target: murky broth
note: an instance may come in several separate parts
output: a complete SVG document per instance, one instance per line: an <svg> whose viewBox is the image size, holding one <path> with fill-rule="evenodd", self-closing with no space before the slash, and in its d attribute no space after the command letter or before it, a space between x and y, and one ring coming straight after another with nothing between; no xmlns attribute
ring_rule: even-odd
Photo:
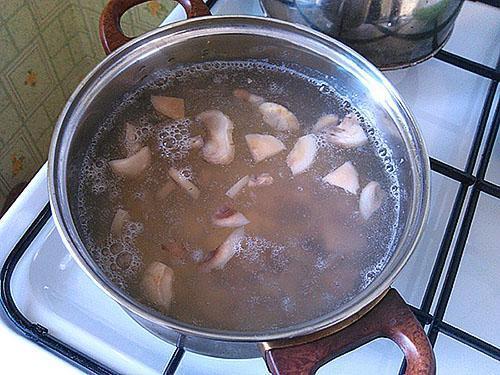
<svg viewBox="0 0 500 375"><path fill-rule="evenodd" d="M245 62L217 62L186 66L172 72L160 72L150 84L131 94L112 111L96 136L86 156L78 194L81 222L80 231L94 259L108 277L138 300L161 312L181 321L200 326L225 330L258 331L288 326L316 318L336 309L369 285L383 268L391 254L398 215L398 184L390 152L372 124L364 119L315 72L304 74L294 70L265 63ZM234 159L225 165L208 162L203 156L204 148L190 148L190 137L201 136L206 147L211 135L203 121L197 120L199 113L217 109L233 122ZM322 115L337 114L340 123L347 114L357 119L368 141L362 145L347 148L331 142L324 130L313 132L313 126ZM264 121L258 105L234 96L233 91L241 87L271 103L283 105L296 116L301 128L297 131L277 131ZM214 225L214 216L221 208L242 214L248 222L243 227L244 233L231 246L229 259L221 266L211 268L220 246L239 227L222 227ZM317 152L312 163L304 172L293 175L286 159L300 137L311 134ZM244 136L255 133L272 135L287 148L256 164ZM132 178L117 174L111 166L111 161L132 156L145 146L149 147L151 161L142 173ZM151 94L184 99L185 117L175 121L152 108ZM357 172L359 184L355 194L322 178L349 161ZM366 219L360 212L360 198L363 190L372 180L380 184L383 198L380 206ZM272 176L272 184L260 186L245 185L233 199L225 194L235 183L246 176L258 176L264 173ZM196 199L168 175L171 166L200 191ZM146 285L144 279L152 262L160 262L172 272L148 278L155 286ZM118 209L126 213L119 224L119 233L111 234L111 225Z"/></svg>

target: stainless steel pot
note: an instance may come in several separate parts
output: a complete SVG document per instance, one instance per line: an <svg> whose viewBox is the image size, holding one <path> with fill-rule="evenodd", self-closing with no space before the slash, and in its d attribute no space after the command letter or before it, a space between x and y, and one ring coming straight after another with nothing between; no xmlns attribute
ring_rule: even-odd
<svg viewBox="0 0 500 375"><path fill-rule="evenodd" d="M389 286L410 256L422 231L427 213L429 193L429 167L427 154L414 120L397 92L378 70L358 54L342 44L308 28L272 19L249 17L202 17L176 23L153 31L129 42L119 28L119 19L127 9L146 0L111 0L101 16L100 33L105 49L109 52L118 47L83 80L72 95L60 116L53 137L49 157L49 178L50 200L57 227L70 252L90 277L140 324L163 339L174 342L181 338L185 348L200 353L229 358L246 358L259 356L263 353L271 371L315 369L326 361L376 337L388 337L397 342L406 353L409 373L434 373L434 359L432 350L420 325L404 302ZM241 60L246 59L266 59L271 62L300 65L316 69L331 77L332 84L379 129L384 138L390 139L394 159L404 161L398 173L401 186L401 213L397 245L386 267L370 285L345 305L316 320L285 328L260 332L228 332L198 327L169 318L137 302L105 277L88 252L82 239L76 195L82 159L98 127L115 103L121 101L124 94L142 86L157 69L168 69L182 64L213 60ZM209 15L209 11L201 1L179 0L189 16Z"/></svg>
<svg viewBox="0 0 500 375"><path fill-rule="evenodd" d="M305 25L338 39L353 48L381 69L395 69L414 65L431 57L441 49L451 34L455 20L463 4L463 0L300 0L260 0L261 6L266 14L272 17Z"/></svg>

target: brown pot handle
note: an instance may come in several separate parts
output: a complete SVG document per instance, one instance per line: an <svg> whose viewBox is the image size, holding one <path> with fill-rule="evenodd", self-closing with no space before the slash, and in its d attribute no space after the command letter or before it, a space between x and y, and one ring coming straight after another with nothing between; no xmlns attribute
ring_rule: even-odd
<svg viewBox="0 0 500 375"><path fill-rule="evenodd" d="M147 0L110 0L101 13L99 24L99 33L102 44L106 54L109 54L132 39L128 37L124 34L120 24L120 19L125 12L136 5L149 1ZM184 9L188 18L211 15L210 10L202 0L176 0Z"/></svg>
<svg viewBox="0 0 500 375"><path fill-rule="evenodd" d="M388 338L395 342L405 354L407 364L406 375L422 375L435 374L435 359L432 348L422 327L407 305L395 289L391 289L372 309L358 320L340 331L314 341L294 346L268 349L265 353L265 358L269 371L274 374L288 375L292 374L299 375L314 374L318 368L329 361L362 345L374 339L382 337Z"/></svg>

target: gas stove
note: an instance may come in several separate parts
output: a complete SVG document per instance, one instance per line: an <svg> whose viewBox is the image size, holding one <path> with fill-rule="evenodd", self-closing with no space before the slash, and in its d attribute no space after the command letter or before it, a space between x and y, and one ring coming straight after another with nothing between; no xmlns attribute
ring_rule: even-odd
<svg viewBox="0 0 500 375"><path fill-rule="evenodd" d="M500 374L500 289L498 282L500 232L498 226L500 215L500 109L498 84L500 77L500 9L477 2L466 2L457 20L451 39L437 56L415 67L385 73L405 99L417 119L431 156L432 176L431 210L424 234L414 254L394 284L424 326L435 351L439 374ZM67 373L72 368L44 354L46 350L85 372L101 374L174 374L265 374L267 370L263 359L229 360L208 357L184 351L180 342L177 347L162 341L143 329L93 283L71 258L55 228L48 204L46 165L44 166L0 222L0 256L3 310L0 314L0 344L2 351L2 369L12 369L21 373L50 367L51 373ZM404 355L387 339L378 339L323 366L317 374L396 374L400 372ZM209 0L213 14L241 14L262 15L258 0ZM185 16L178 6L163 23L173 22Z"/></svg>

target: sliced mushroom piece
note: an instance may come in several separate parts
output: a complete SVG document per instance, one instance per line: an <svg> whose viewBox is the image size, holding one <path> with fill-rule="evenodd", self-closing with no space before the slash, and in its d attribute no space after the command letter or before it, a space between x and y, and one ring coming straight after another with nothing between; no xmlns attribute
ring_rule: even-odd
<svg viewBox="0 0 500 375"><path fill-rule="evenodd" d="M178 170L176 168L172 167L168 169L168 172L169 176L181 187L186 190L187 193L194 199L198 199L200 194L200 192L198 188Z"/></svg>
<svg viewBox="0 0 500 375"><path fill-rule="evenodd" d="M339 119L338 115L334 114L328 114L320 117L317 121L313 126L313 132L317 133L320 132L324 131L330 128L337 126L339 123Z"/></svg>
<svg viewBox="0 0 500 375"><path fill-rule="evenodd" d="M268 186L273 184L274 180L272 176L268 173L261 173L260 175L256 176L251 176L248 182L248 186L251 188L263 186Z"/></svg>
<svg viewBox="0 0 500 375"><path fill-rule="evenodd" d="M231 198L234 199L237 194L248 184L250 178L249 178L248 174L237 181L231 188L227 190L226 195Z"/></svg>
<svg viewBox="0 0 500 375"><path fill-rule="evenodd" d="M123 159L114 160L109 162L110 167L115 174L121 177L128 178L137 178L150 166L151 162L151 152L149 147L145 146L139 151L135 154L127 158Z"/></svg>
<svg viewBox="0 0 500 375"><path fill-rule="evenodd" d="M327 136L327 140L332 143L345 148L349 148L358 147L363 145L367 143L368 139L356 116L349 114L341 121L340 125L336 127L329 131Z"/></svg>
<svg viewBox="0 0 500 375"><path fill-rule="evenodd" d="M356 195L359 188L359 176L357 171L353 165L349 160L341 166L331 172L325 176L322 180L333 186L337 186L343 189L347 192Z"/></svg>
<svg viewBox="0 0 500 375"><path fill-rule="evenodd" d="M165 199L176 189L176 185L173 181L169 180L158 189L156 193L156 198L160 200L164 200Z"/></svg>
<svg viewBox="0 0 500 375"><path fill-rule="evenodd" d="M275 155L286 149L285 145L280 140L275 137L270 135L254 134L249 134L244 136L253 159L257 163Z"/></svg>
<svg viewBox="0 0 500 375"><path fill-rule="evenodd" d="M139 142L139 138L137 132L137 130L135 126L129 122L126 122L125 127L125 140L124 144L127 151L127 157L131 156L139 151L142 147L141 143Z"/></svg>
<svg viewBox="0 0 500 375"><path fill-rule="evenodd" d="M153 261L145 270L140 285L142 289L143 289L148 300L153 304L163 308L163 309L168 310L171 304L173 296L173 289L172 287L174 276L173 270L161 262Z"/></svg>
<svg viewBox="0 0 500 375"><path fill-rule="evenodd" d="M234 256L238 249L239 244L245 235L243 226L234 230L224 241L213 253L211 257L203 263L200 267L203 272L208 272L215 269L222 269L233 256Z"/></svg>
<svg viewBox="0 0 500 375"><path fill-rule="evenodd" d="M130 214L125 210L119 208L116 212L112 221L111 228L111 234L116 237L120 237L121 236L123 227L126 222L130 220Z"/></svg>
<svg viewBox="0 0 500 375"><path fill-rule="evenodd" d="M367 221L373 214L376 211L381 207L385 194L378 182L372 181L366 185L361 192L360 197L359 204L359 208L361 216Z"/></svg>
<svg viewBox="0 0 500 375"><path fill-rule="evenodd" d="M198 136L191 137L189 140L189 148L192 149L199 149L203 147L204 145L204 141L201 135L196 135Z"/></svg>
<svg viewBox="0 0 500 375"><path fill-rule="evenodd" d="M263 116L263 121L274 129L278 131L289 131L291 132L299 130L300 126L298 121L295 115L289 110L285 107L279 104L270 102L266 102L259 105L259 110Z"/></svg>
<svg viewBox="0 0 500 375"><path fill-rule="evenodd" d="M155 110L168 117L176 120L181 119L185 117L185 108L184 99L172 97L162 96L151 96L151 102Z"/></svg>
<svg viewBox="0 0 500 375"><path fill-rule="evenodd" d="M241 227L250 223L250 221L241 213L235 210L231 207L227 205L224 205L216 211L212 217L212 225L220 227Z"/></svg>
<svg viewBox="0 0 500 375"><path fill-rule="evenodd" d="M308 169L313 163L316 157L318 148L317 143L316 136L312 134L308 134L299 138L291 151L287 157L287 164L291 170L293 175L296 175L302 173Z"/></svg>
<svg viewBox="0 0 500 375"><path fill-rule="evenodd" d="M234 126L231 120L219 110L211 110L202 113L197 116L197 120L203 123L209 132L209 140L202 146L202 157L208 162L215 164L220 164L224 165L232 162L234 158L235 147L233 142L232 133Z"/></svg>
<svg viewBox="0 0 500 375"><path fill-rule="evenodd" d="M244 89L238 88L233 91L233 95L237 98L245 101L252 104L257 105L263 104L265 101L265 99L257 95L253 94L248 91Z"/></svg>

